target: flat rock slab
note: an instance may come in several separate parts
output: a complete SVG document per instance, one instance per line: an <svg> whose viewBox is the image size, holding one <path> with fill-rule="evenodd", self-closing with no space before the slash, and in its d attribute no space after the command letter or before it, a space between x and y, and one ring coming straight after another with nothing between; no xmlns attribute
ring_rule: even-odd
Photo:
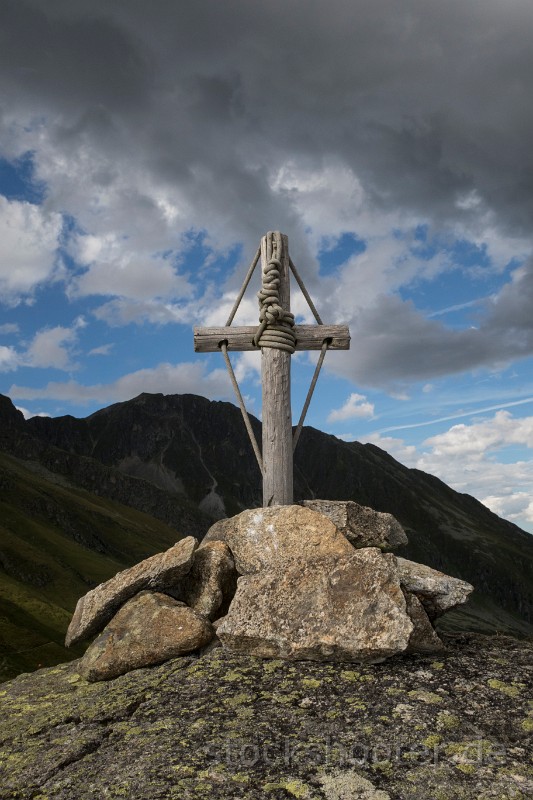
<svg viewBox="0 0 533 800"><path fill-rule="evenodd" d="M110 680L135 669L161 663L171 658L187 654L205 646L215 636L215 631L207 620L184 604L162 593L142 591L123 606L100 635L89 647L80 663L79 672L88 681Z"/></svg>
<svg viewBox="0 0 533 800"><path fill-rule="evenodd" d="M226 613L227 609L236 590L237 574L232 556L228 546L223 541L211 541L195 551L191 568L188 574L173 588L169 592L173 597L184 602L195 611L211 620Z"/></svg>
<svg viewBox="0 0 533 800"><path fill-rule="evenodd" d="M253 509L245 511L233 517L216 522L209 530L202 542L199 549L203 548L207 543L218 540L225 542L229 547L233 555L237 572L241 575L248 575L270 567L288 559L297 558L302 561L317 560L327 557L353 554L353 547L331 521L316 511L297 505Z"/></svg>
<svg viewBox="0 0 533 800"><path fill-rule="evenodd" d="M378 548L352 549L350 553L324 555L320 560L287 559L270 568L239 578L237 591L227 614L217 628L217 634L225 647L232 651L254 656L297 660L377 662L406 650L414 626L406 610L406 603L398 578L396 561L392 554L383 554Z"/></svg>
<svg viewBox="0 0 533 800"><path fill-rule="evenodd" d="M184 656L148 669L134 670L110 682L88 682L79 676L79 661L39 670L1 685L0 742L0 800L102 800L206 800L296 800L378 800L380 791L395 800L490 800L533 797L531 707L533 640L476 634L444 636L448 651L441 659L431 654L406 655L381 664L357 665L248 658L220 647L201 659Z"/></svg>
<svg viewBox="0 0 533 800"><path fill-rule="evenodd" d="M464 604L475 587L462 580L445 574L428 566L399 557L397 557L398 569L401 585L409 592L418 597L430 619L434 619L459 605Z"/></svg>
<svg viewBox="0 0 533 800"><path fill-rule="evenodd" d="M384 550L391 550L408 543L407 537L403 528L393 515L384 512L380 512L352 501L310 500L306 500L301 503L305 507L318 512L329 518L337 528L350 542L355 548L372 547L378 547Z"/></svg>
<svg viewBox="0 0 533 800"><path fill-rule="evenodd" d="M193 556L198 544L194 537L189 536L181 540L168 550L146 559L132 567L119 573L109 580L90 591L79 600L67 632L65 643L67 647L91 636L101 630L125 602L143 589L158 591L175 585L191 569Z"/></svg>

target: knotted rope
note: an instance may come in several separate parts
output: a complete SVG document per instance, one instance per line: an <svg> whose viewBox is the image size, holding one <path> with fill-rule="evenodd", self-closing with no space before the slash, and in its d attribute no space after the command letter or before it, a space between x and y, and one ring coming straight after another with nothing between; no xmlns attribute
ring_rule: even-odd
<svg viewBox="0 0 533 800"><path fill-rule="evenodd" d="M281 252L282 242L280 237L269 233L268 238L272 247L272 254L263 272L262 279L262 287L257 296L260 304L260 324L253 338L254 347L265 347L283 350L292 354L296 348L295 324L294 315L281 307L279 294L281 261L277 257ZM223 340L219 343L234 390L261 473L264 473L262 457L228 354L228 340ZM321 351L298 424L293 435L293 452L296 447L301 433L306 415L326 353L332 341L326 337L323 341ZM225 327L231 325L260 257L261 247L254 256ZM292 260L289 257L289 266L319 326L324 325Z"/></svg>
<svg viewBox="0 0 533 800"><path fill-rule="evenodd" d="M272 255L263 271L262 278L262 287L258 294L260 306L260 325L253 339L253 344L257 347L283 350L291 354L295 352L296 339L294 331L294 315L281 307L279 295L281 261Z"/></svg>

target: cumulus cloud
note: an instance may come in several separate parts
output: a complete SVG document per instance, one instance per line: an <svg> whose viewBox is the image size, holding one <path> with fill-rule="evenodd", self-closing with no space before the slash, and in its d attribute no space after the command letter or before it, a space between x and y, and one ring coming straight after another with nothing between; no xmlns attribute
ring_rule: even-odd
<svg viewBox="0 0 533 800"><path fill-rule="evenodd" d="M517 359L533 355L533 317L530 312L533 302L533 264L529 262L513 273L512 281L504 286L500 292L486 300L483 313L477 316L478 325L462 328L452 328L435 319L428 319L409 301L403 301L399 295L381 294L354 315L351 322L352 339L357 341L357 348L347 353L333 353L328 365L333 371L362 385L371 385L389 390L407 385L411 382L464 372L478 368L499 369ZM347 304L346 295L342 282L337 290L339 303Z"/></svg>
<svg viewBox="0 0 533 800"><path fill-rule="evenodd" d="M332 410L327 417L327 422L330 423L340 422L355 418L372 418L374 414L374 405L367 401L366 397L356 393L352 393L348 398L341 408Z"/></svg>
<svg viewBox="0 0 533 800"><path fill-rule="evenodd" d="M533 416L520 419L513 418L510 412L501 410L497 412L492 419L473 423L469 425L463 424L455 425L446 432L426 439L424 444L429 446L435 456L445 456L477 458L481 458L488 452L508 445L517 444L533 449Z"/></svg>
<svg viewBox="0 0 533 800"><path fill-rule="evenodd" d="M87 324L84 318L80 316L73 323L71 327L57 326L38 330L29 341L20 343L18 347L12 347L0 346L0 371L12 371L22 367L32 367L41 369L52 368L62 370L71 370L77 367L73 357L75 356L79 333Z"/></svg>
<svg viewBox="0 0 533 800"><path fill-rule="evenodd" d="M499 411L490 418L475 420L468 424L453 425L450 429L441 434L427 438L420 446L409 445L399 438L374 434L360 440L375 444L384 449L406 466L419 469L437 476L454 489L475 496L496 513L533 532L533 500L531 488L533 484L533 459L526 460L522 458L500 460L501 452L506 448L518 446L533 450L533 417L513 417L508 411Z"/></svg>
<svg viewBox="0 0 533 800"><path fill-rule="evenodd" d="M77 236L71 250L80 262L87 267L86 271L74 277L70 282L69 291L72 296L109 295L139 301L155 298L181 297L190 296L192 288L184 277L180 275L168 254L162 256L148 252L145 247L137 246L134 253L130 251L128 245L117 237L110 234L104 237L88 236Z"/></svg>
<svg viewBox="0 0 533 800"><path fill-rule="evenodd" d="M86 327L87 323L81 315L76 319L71 327L56 326L38 331L28 345L21 357L21 363L25 366L44 368L53 368L63 370L68 370L76 368L76 364L72 361L80 330Z"/></svg>
<svg viewBox="0 0 533 800"><path fill-rule="evenodd" d="M23 359L23 363L28 366L43 368L69 369L74 366L71 361L71 347L77 340L77 329L59 326L37 332L29 345Z"/></svg>
<svg viewBox="0 0 533 800"><path fill-rule="evenodd" d="M127 400L149 389L152 393L174 394L193 393L214 399L233 398L232 388L224 368L207 372L201 363L183 363L177 364L163 363L151 368L142 369L122 376L115 381L105 384L84 385L72 380L65 382L49 382L45 387L37 388L12 385L7 393L11 397L24 400L51 399L82 404L96 401L102 404Z"/></svg>
<svg viewBox="0 0 533 800"><path fill-rule="evenodd" d="M16 369L20 362L20 356L14 348L0 345L0 372L10 371Z"/></svg>
<svg viewBox="0 0 533 800"><path fill-rule="evenodd" d="M62 217L59 213L46 211L30 203L7 199L0 195L0 297L3 302L9 304L17 301L21 295L30 294L37 285L52 278L57 269L56 256L62 225Z"/></svg>

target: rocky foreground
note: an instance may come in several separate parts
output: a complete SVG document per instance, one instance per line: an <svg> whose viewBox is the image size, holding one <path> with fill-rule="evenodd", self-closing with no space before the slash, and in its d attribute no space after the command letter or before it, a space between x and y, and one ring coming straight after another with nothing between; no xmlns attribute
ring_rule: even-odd
<svg viewBox="0 0 533 800"><path fill-rule="evenodd" d="M127 797L136 800L211 798L358 800L508 800L533 798L533 641L465 634L444 637L448 650L441 654L402 654L380 664L364 665L275 660L233 655L219 647L200 658L192 656L173 659L160 666L136 670L110 681L88 683L78 674L79 661L22 675L0 687L0 799L16 800L78 800Z"/></svg>

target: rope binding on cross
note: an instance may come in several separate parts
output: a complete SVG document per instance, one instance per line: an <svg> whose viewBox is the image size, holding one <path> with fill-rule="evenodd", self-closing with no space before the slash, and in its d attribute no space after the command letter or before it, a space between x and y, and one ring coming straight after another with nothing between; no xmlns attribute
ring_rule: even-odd
<svg viewBox="0 0 533 800"><path fill-rule="evenodd" d="M272 254L263 271L262 278L262 287L258 294L260 307L259 326L253 340L254 345L259 348L275 348L293 354L296 348L296 337L294 331L295 320L293 314L283 309L280 304L279 292L281 261Z"/></svg>

